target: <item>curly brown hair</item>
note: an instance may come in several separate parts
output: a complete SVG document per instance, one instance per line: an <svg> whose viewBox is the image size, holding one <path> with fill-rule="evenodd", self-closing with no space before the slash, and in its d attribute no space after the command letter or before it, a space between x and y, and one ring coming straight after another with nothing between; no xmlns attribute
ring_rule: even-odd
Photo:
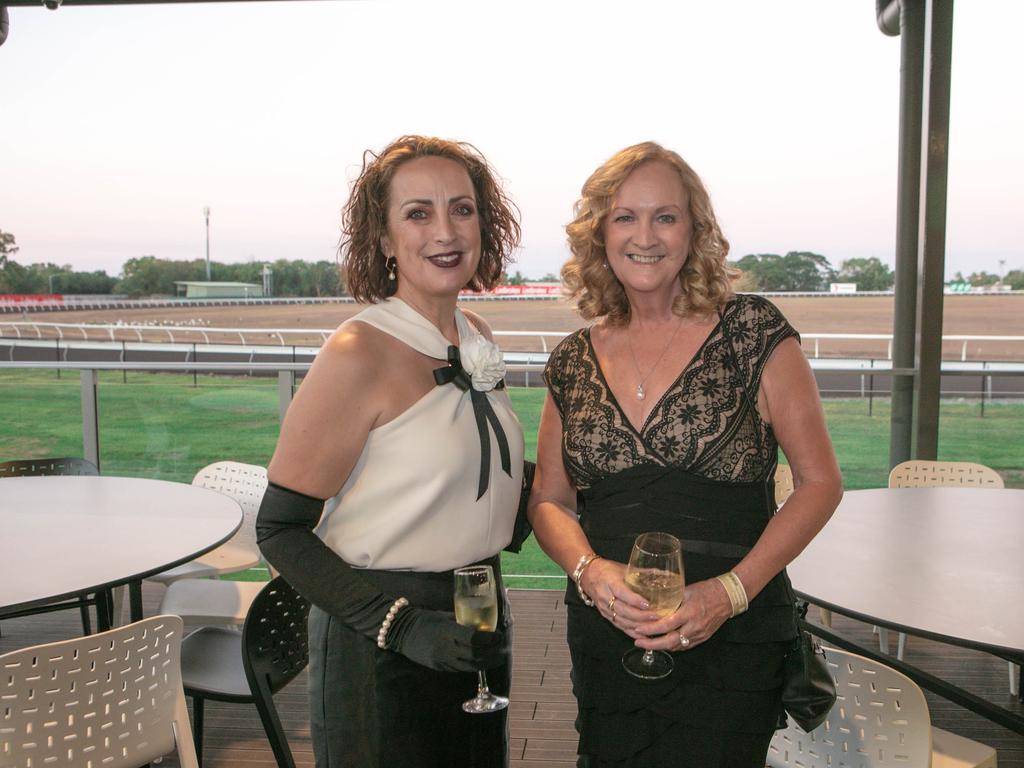
<svg viewBox="0 0 1024 768"><path fill-rule="evenodd" d="M680 315L692 312L702 314L713 313L733 296L732 281L740 272L726 263L729 246L718 225L707 191L698 175L678 154L653 142L644 142L621 150L598 168L584 183L580 198L574 206L574 220L566 226L571 256L560 271L567 295L574 301L581 316L587 320L604 319L613 324L624 324L630 319L630 305L622 285L608 267L604 238L604 225L616 194L627 177L643 163L663 162L677 172L687 195L692 231L689 253L679 276L682 292L672 309Z"/></svg>
<svg viewBox="0 0 1024 768"><path fill-rule="evenodd" d="M479 151L469 143L407 134L392 142L377 155L368 149L364 154L361 172L353 184L351 194L343 210L341 250L348 291L359 302L377 302L395 294L398 282L388 279L385 256L381 243L387 232L387 215L391 182L397 169L406 162L421 157L433 156L451 159L465 168L473 185L481 224L481 258L476 272L466 287L473 290L488 290L498 283L520 240L518 209L505 194L496 174Z"/></svg>

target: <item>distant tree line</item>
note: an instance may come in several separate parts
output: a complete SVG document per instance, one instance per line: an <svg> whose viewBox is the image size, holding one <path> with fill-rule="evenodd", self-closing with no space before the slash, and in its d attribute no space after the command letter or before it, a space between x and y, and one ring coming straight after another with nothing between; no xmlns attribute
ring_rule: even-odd
<svg viewBox="0 0 1024 768"><path fill-rule="evenodd" d="M172 295L176 293L175 281L204 281L206 277L205 259L178 261L160 259L151 255L130 259L123 265L121 277L112 277L102 270L88 272L50 263L20 264L11 258L19 251L13 234L0 231L0 293L17 294L123 294L131 296ZM274 296L287 297L309 297L336 296L344 293L344 282L337 264L326 261L313 262L280 259L271 263ZM263 263L225 264L211 261L211 280L221 282L242 282L262 284Z"/></svg>
<svg viewBox="0 0 1024 768"><path fill-rule="evenodd" d="M206 281L206 262L202 259L183 261L164 260L151 255L130 259L122 266L122 277L114 287L114 292L135 296L144 295L175 294L175 281ZM336 263L325 261L313 262L279 259L269 264L272 271L273 295L284 297L314 297L337 296L345 292L341 271ZM241 282L262 284L263 262L228 264L211 261L210 279L215 282Z"/></svg>
<svg viewBox="0 0 1024 768"><path fill-rule="evenodd" d="M954 275L953 282L967 283L974 287L983 287L1001 284L1007 285L1013 290L1024 290L1024 270L1020 269L1010 270L1001 280L999 276L985 271L971 273L965 277L960 271Z"/></svg>
<svg viewBox="0 0 1024 768"><path fill-rule="evenodd" d="M791 251L784 255L772 254L747 254L732 264L744 272L744 288L748 290L769 291L826 291L833 282L857 283L857 290L868 291L890 290L893 286L895 278L894 272L876 257L850 259L842 262L838 270L833 267L825 256L816 253Z"/></svg>
<svg viewBox="0 0 1024 768"><path fill-rule="evenodd" d="M0 293L39 294L52 292L66 294L123 294L131 296L175 295L175 281L204 281L207 273L204 259L174 261L148 255L130 259L123 265L121 277L112 277L100 270L88 272L48 263L39 263L23 266L11 258L19 251L14 236L0 230ZM877 257L847 259L836 270L822 254L793 251L784 254L747 254L731 264L744 272L739 285L742 291L827 291L831 282L856 283L859 291L880 291L892 289L895 279L895 273ZM279 259L269 264L272 271L273 295L285 297L318 297L343 295L345 291L343 275L336 262ZM263 262L229 264L211 261L211 280L219 282L241 282L262 284ZM959 271L952 280L976 286L989 286L1001 283L1015 290L1024 290L1024 270L1014 269L1002 277L983 271L964 276ZM532 281L518 271L504 278L505 284L518 285ZM541 278L541 282L558 282L556 274L548 273Z"/></svg>

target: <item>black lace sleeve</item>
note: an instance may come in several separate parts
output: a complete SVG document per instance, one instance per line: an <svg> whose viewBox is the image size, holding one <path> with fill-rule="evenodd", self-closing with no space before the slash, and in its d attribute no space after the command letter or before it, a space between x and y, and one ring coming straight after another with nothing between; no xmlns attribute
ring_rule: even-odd
<svg viewBox="0 0 1024 768"><path fill-rule="evenodd" d="M543 373L543 377L553 402L564 420L564 383L570 361L571 351L574 345L573 340L578 336L578 332L568 336L560 342L550 354Z"/></svg>
<svg viewBox="0 0 1024 768"><path fill-rule="evenodd" d="M779 344L786 339L793 337L799 342L800 336L778 308L766 298L751 294L738 294L725 313L727 331L732 341L743 376L750 392L757 392L764 367Z"/></svg>

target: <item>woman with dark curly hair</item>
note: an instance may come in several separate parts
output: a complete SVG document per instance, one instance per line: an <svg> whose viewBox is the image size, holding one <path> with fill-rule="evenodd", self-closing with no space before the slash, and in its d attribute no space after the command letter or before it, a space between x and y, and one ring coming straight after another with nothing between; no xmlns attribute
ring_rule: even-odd
<svg viewBox="0 0 1024 768"><path fill-rule="evenodd" d="M270 483L257 522L260 546L267 558L313 606L310 616L310 681L313 741L317 766L364 768L379 766L505 766L508 760L507 711L467 715L460 706L476 691L477 671L486 669L494 692L507 695L510 680L508 614L500 587L499 553L512 539L524 477L522 431L503 386L504 362L483 319L455 307L460 289L495 286L520 236L515 210L483 157L470 144L406 135L376 155L368 154L344 212L344 264L350 293L372 305L342 324L322 348L289 408L269 470ZM457 624L453 615L453 569L470 564L490 564L499 579L499 615L487 632Z"/></svg>
<svg viewBox="0 0 1024 768"><path fill-rule="evenodd" d="M566 592L573 684L579 707L579 766L741 768L764 767L769 740L780 716L783 660L796 635L793 593L784 569L829 519L841 496L841 479L824 422L814 378L800 348L798 335L776 308L762 297L733 294L724 240L702 181L679 155L651 142L619 151L588 178L568 231L571 256L561 274L583 317L596 323L567 337L552 353L544 375L549 387L539 430L537 474L530 503L530 518L540 545L575 581ZM687 585L682 605L661 615L623 579L634 538L646 531L665 531L681 539ZM672 652L673 667L662 679L641 680L626 672L621 657L634 647ZM772 482L780 445L794 472L796 490L776 515Z"/></svg>

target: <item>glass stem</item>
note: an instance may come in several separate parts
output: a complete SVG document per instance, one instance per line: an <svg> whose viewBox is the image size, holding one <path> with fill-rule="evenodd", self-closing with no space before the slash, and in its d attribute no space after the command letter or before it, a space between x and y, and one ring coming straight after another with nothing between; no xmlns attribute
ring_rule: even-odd
<svg viewBox="0 0 1024 768"><path fill-rule="evenodd" d="M478 670L478 697L489 694L489 689L485 673L483 670Z"/></svg>
<svg viewBox="0 0 1024 768"><path fill-rule="evenodd" d="M641 663L646 666L651 666L654 662L654 652L650 649L646 649L642 657Z"/></svg>

